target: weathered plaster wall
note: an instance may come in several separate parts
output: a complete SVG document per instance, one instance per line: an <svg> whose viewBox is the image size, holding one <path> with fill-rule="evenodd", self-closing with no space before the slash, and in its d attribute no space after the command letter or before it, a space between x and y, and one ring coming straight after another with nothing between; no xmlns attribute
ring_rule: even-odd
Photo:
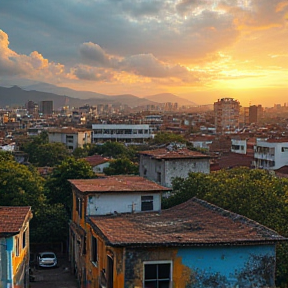
<svg viewBox="0 0 288 288"><path fill-rule="evenodd" d="M158 212L161 208L161 196L160 191L158 194L154 193L131 193L123 194L125 193L118 194L114 193L100 193L94 196L90 196L88 202L87 211L88 215L98 215L113 214L115 210L119 213L127 213L132 212L132 202L133 204L133 208L134 212L141 212L141 196L148 195L153 196L153 210Z"/></svg>
<svg viewBox="0 0 288 288"><path fill-rule="evenodd" d="M187 178L189 172L195 172L210 173L210 166L209 159L205 158L206 159L174 159L176 160L165 161L165 182L163 185L167 187L172 187L172 180L176 177Z"/></svg>
<svg viewBox="0 0 288 288"><path fill-rule="evenodd" d="M268 245L266 246L240 246L236 247L232 246L218 247L201 247L173 249L172 248L150 249L126 249L125 258L125 288L139 287L143 287L143 261L159 261L172 260L173 272L172 278L173 282L173 287L182 288L231 288L274 287L275 257L275 245Z"/></svg>

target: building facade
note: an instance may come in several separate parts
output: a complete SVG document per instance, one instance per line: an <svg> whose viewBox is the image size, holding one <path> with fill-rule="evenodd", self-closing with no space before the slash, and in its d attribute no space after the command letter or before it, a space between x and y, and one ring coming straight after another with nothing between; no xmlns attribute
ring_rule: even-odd
<svg viewBox="0 0 288 288"><path fill-rule="evenodd" d="M49 143L54 143L56 142L65 144L68 149L72 151L79 147L82 148L84 144L90 144L92 138L91 134L92 134L91 130L87 129L65 128L61 128L57 129L48 129L47 132L48 130Z"/></svg>
<svg viewBox="0 0 288 288"><path fill-rule="evenodd" d="M160 211L159 194L166 191L164 187L137 176L115 176L100 179L78 180L71 180L73 195L73 218L70 225L70 254L72 267L80 283L80 287L131 288L139 287L143 288L156 287L201 288L221 287L226 288L243 287L247 288L260 287L275 287L275 242L287 240L275 232L247 218L220 208L205 201L195 198L172 208Z"/></svg>
<svg viewBox="0 0 288 288"><path fill-rule="evenodd" d="M29 222L32 218L31 207L21 206L23 207L12 207L0 206L0 287L9 287L25 288L29 286L29 259L30 255L29 238Z"/></svg>
<svg viewBox="0 0 288 288"><path fill-rule="evenodd" d="M165 187L172 187L172 183L173 179L177 177L186 178L188 177L189 172L195 172L210 173L210 158L209 156L196 151L192 151L186 148L177 149L171 148L162 148L160 149L144 151L140 152L140 161L139 170L140 176L145 177L150 180L154 181Z"/></svg>
<svg viewBox="0 0 288 288"><path fill-rule="evenodd" d="M275 170L279 169L284 166L288 165L288 138L284 139L276 139L258 140L254 148L254 166L257 168L271 170Z"/></svg>
<svg viewBox="0 0 288 288"><path fill-rule="evenodd" d="M43 115L47 116L48 115L52 115L53 113L53 101L51 100L49 101L40 101L39 110L39 112Z"/></svg>
<svg viewBox="0 0 288 288"><path fill-rule="evenodd" d="M214 103L215 124L216 130L217 133L221 133L223 134L232 132L239 128L239 119L240 105L239 101L235 100L232 98L221 98L223 99L218 99L218 101Z"/></svg>
<svg viewBox="0 0 288 288"><path fill-rule="evenodd" d="M152 138L151 127L147 124L92 124L93 136L93 143L109 141L115 141L131 143L143 143L151 138Z"/></svg>

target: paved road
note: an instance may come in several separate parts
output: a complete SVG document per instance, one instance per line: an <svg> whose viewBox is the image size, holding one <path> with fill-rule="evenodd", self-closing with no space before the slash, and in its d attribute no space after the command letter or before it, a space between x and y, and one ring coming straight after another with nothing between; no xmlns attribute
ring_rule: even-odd
<svg viewBox="0 0 288 288"><path fill-rule="evenodd" d="M30 287L33 288L78 288L78 284L76 279L75 276L70 273L69 266L69 262L65 259L67 258L58 258L58 262L59 264L57 268L49 268L33 269L33 271L35 278L35 282L30 282Z"/></svg>

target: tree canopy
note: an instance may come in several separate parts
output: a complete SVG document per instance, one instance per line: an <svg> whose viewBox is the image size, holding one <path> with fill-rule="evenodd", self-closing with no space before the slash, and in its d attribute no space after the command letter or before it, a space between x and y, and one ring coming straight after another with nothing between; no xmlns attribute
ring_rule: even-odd
<svg viewBox="0 0 288 288"><path fill-rule="evenodd" d="M134 163L128 159L126 158L122 158L120 159L112 160L110 163L109 167L105 168L104 168L103 172L107 175L121 175L125 174L127 175L132 174L136 175L139 174L139 165Z"/></svg>
<svg viewBox="0 0 288 288"><path fill-rule="evenodd" d="M149 141L150 144L168 144L172 142L181 143L186 143L187 140L185 139L183 135L173 133L165 132L159 132L161 133L157 133L154 138Z"/></svg>
<svg viewBox="0 0 288 288"><path fill-rule="evenodd" d="M74 157L69 157L56 166L49 178L48 178L45 186L48 200L50 204L61 204L61 202L70 214L72 205L72 197L71 186L68 180L71 179L86 179L95 177L94 173L91 167L87 161L73 158Z"/></svg>
<svg viewBox="0 0 288 288"><path fill-rule="evenodd" d="M66 146L62 143L48 143L48 133L44 130L39 136L31 137L31 141L26 144L23 149L29 156L29 162L38 167L42 167L47 166L52 167L60 163L69 156L69 152Z"/></svg>

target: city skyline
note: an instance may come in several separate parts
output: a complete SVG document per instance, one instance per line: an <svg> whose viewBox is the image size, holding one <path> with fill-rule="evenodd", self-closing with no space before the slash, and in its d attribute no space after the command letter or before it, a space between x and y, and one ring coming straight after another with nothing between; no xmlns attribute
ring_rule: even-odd
<svg viewBox="0 0 288 288"><path fill-rule="evenodd" d="M0 85L11 85L21 83L29 83L25 80L44 82L77 90L86 90L110 95L131 94L141 97L161 93L172 93L201 105L214 103L217 99L226 97L238 99L243 106L256 105L270 106L287 102L288 88L288 54L287 49L288 29L288 0L282 0L178 0L145 1L119 0L74 0L48 1L22 0L2 0L0 6Z"/></svg>

